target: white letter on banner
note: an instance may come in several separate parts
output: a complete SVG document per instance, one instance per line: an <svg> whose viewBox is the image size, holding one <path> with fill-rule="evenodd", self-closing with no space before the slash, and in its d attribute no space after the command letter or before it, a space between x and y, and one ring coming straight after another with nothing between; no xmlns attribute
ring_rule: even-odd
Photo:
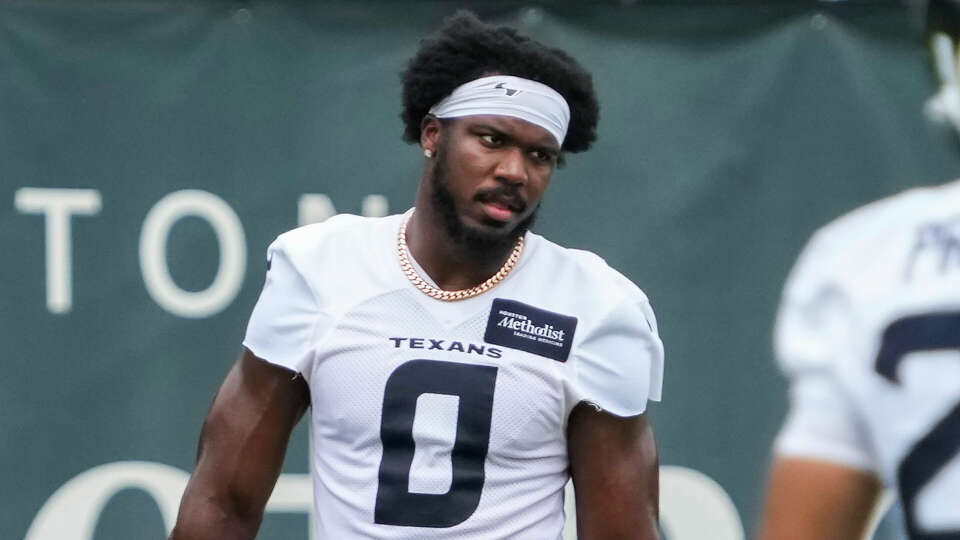
<svg viewBox="0 0 960 540"><path fill-rule="evenodd" d="M169 194L158 202L148 213L141 232L139 249L141 270L148 293L162 307L172 314L187 318L200 318L212 316L225 308L235 297L242 285L246 262L246 247L243 227L238 217L227 203L215 195L202 190L183 190ZM181 289L170 276L166 258L166 247L170 229L177 220L189 216L200 217L212 225L219 244L219 264L217 274L211 285L203 291L192 292Z"/></svg>
<svg viewBox="0 0 960 540"><path fill-rule="evenodd" d="M175 467L151 462L127 461L101 465L78 475L59 488L44 504L29 527L24 540L92 540L97 524L106 505L114 495L125 489L139 489L149 494L158 505L165 528L164 538L170 534L175 524L180 500L188 480L188 474ZM312 506L312 482L309 474L281 474L266 507L266 512L283 512L310 513Z"/></svg>
<svg viewBox="0 0 960 540"><path fill-rule="evenodd" d="M298 205L298 225L302 226L314 223L318 223L322 222L336 214L335 208L330 198L324 194L304 194L299 198Z"/></svg>
<svg viewBox="0 0 960 540"><path fill-rule="evenodd" d="M39 511L27 532L24 540L91 540L102 511L109 500L121 490L133 488L142 490L149 494L158 505L168 534L174 526L180 499L188 478L186 473L174 467L155 463L131 461L113 463L96 467L76 476L61 487L50 497Z"/></svg>
<svg viewBox="0 0 960 540"><path fill-rule="evenodd" d="M24 187L17 190L15 194L15 206L20 212L28 214L43 214L45 219L46 282L47 296L47 307L50 312L60 314L68 312L72 306L72 280L71 215L95 215L101 210L101 198L98 191L89 189L69 189L35 188Z"/></svg>
<svg viewBox="0 0 960 540"><path fill-rule="evenodd" d="M298 202L298 225L302 226L314 223L320 223L337 214L335 207L330 197L325 194L302 194ZM364 197L361 204L361 215L368 217L382 217L388 215L389 207L387 198L379 194L371 194Z"/></svg>
<svg viewBox="0 0 960 540"><path fill-rule="evenodd" d="M383 217L388 215L389 207L387 198L385 196L378 194L371 194L364 197L361 206L361 215L368 217Z"/></svg>

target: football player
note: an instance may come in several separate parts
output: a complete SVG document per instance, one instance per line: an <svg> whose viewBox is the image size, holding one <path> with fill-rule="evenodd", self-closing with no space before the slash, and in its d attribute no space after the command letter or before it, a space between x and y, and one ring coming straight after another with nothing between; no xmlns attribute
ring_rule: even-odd
<svg viewBox="0 0 960 540"><path fill-rule="evenodd" d="M651 428L643 414L648 400L660 398L663 352L651 306L643 292L593 253L563 248L528 230L561 155L586 150L594 140L598 108L590 76L569 56L503 27L492 27L463 12L449 19L437 35L425 40L403 74L403 114L406 140L422 147L424 167L414 209L381 219L343 215L283 234L269 247L267 279L246 331L243 354L216 395L202 430L197 464L184 494L173 540L253 538L281 466L289 434L305 411L310 408L316 538L452 539L559 538L564 524L564 485L573 477L580 538L657 538L657 454Z"/></svg>
<svg viewBox="0 0 960 540"><path fill-rule="evenodd" d="M817 231L800 256L786 284L775 330L775 346L778 360L791 379L789 413L774 446L774 457L760 536L765 540L800 539L861 539L884 486L898 492L907 535L913 540L960 539L960 180L937 187L917 188L857 209ZM933 2L928 10L930 44L942 88L926 107L929 115L948 121L959 119L956 84L958 11L955 2Z"/></svg>

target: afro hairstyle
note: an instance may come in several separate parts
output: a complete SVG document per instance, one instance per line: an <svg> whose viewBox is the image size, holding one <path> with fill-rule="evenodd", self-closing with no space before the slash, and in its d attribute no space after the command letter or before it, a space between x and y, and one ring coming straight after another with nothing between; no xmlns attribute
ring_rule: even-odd
<svg viewBox="0 0 960 540"><path fill-rule="evenodd" d="M460 85L488 74L512 75L536 81L551 87L563 96L570 108L571 118L567 134L562 146L562 151L574 153L587 150L595 140L599 108L590 74L566 53L558 49L550 48L508 27L495 27L482 22L470 12L460 11L447 19L437 33L421 41L420 48L402 72L404 140L410 143L419 143L421 123L431 107L444 98Z"/></svg>

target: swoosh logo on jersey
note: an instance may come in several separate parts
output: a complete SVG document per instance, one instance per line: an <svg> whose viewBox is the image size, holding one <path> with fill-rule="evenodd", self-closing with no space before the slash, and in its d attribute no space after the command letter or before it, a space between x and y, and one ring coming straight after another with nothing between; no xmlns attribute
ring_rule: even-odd
<svg viewBox="0 0 960 540"><path fill-rule="evenodd" d="M548 311L516 301L498 298L493 301L484 336L485 342L531 353L564 363L568 358L577 324L577 318Z"/></svg>

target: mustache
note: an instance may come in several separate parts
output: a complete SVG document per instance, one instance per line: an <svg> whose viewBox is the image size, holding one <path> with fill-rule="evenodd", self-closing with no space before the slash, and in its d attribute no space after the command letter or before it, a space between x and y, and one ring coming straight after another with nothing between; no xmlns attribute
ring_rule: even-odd
<svg viewBox="0 0 960 540"><path fill-rule="evenodd" d="M507 185L500 185L495 187L486 189L481 191L476 194L475 199L483 203L494 202L505 206L515 212L521 212L526 209L527 203L517 188L513 188Z"/></svg>

